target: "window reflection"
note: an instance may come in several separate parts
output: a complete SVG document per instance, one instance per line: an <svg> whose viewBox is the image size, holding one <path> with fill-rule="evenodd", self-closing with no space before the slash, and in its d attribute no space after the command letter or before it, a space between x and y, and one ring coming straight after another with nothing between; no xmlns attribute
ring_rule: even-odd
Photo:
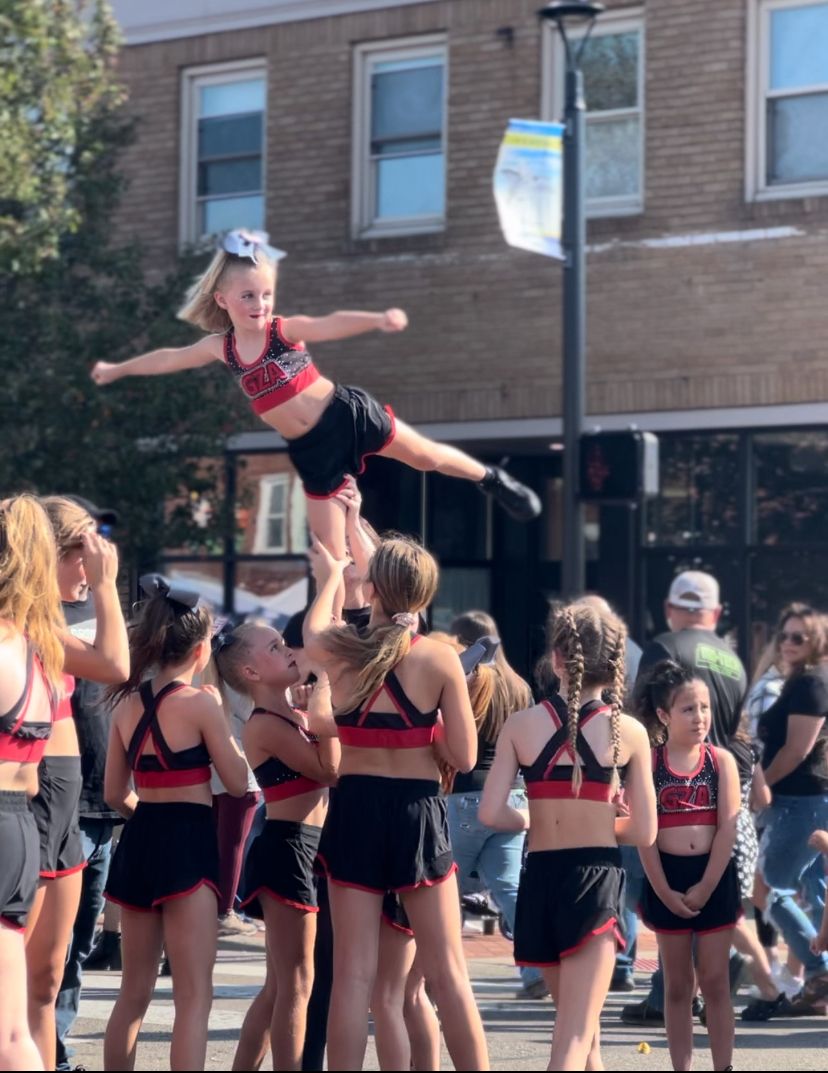
<svg viewBox="0 0 828 1073"><path fill-rule="evenodd" d="M763 545L825 541L825 520L828 513L828 486L825 475L828 470L828 431L764 433L754 435L755 484L755 542Z"/></svg>
<svg viewBox="0 0 828 1073"><path fill-rule="evenodd" d="M738 539L739 524L738 503L739 474L738 437L734 434L660 436L660 494L647 504L647 544L655 545L724 544Z"/></svg>

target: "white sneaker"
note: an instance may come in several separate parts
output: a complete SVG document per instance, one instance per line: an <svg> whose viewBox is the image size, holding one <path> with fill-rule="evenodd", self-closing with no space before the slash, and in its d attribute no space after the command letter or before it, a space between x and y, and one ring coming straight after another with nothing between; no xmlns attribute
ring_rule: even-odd
<svg viewBox="0 0 828 1073"><path fill-rule="evenodd" d="M231 937L241 935L250 935L256 932L255 926L244 922L236 913L232 911L218 918L218 937Z"/></svg>
<svg viewBox="0 0 828 1073"><path fill-rule="evenodd" d="M771 976L776 987L785 994L787 998L791 999L800 992L803 986L803 981L792 974L786 965L774 964L771 969Z"/></svg>

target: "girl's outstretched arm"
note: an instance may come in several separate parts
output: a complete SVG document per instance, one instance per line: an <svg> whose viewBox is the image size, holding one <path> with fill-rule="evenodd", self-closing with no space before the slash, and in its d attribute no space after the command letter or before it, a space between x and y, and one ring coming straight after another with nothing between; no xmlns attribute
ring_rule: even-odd
<svg viewBox="0 0 828 1073"><path fill-rule="evenodd" d="M339 311L320 317L311 317L300 315L281 319L280 329L285 338L292 342L321 342L345 338L373 331L393 332L402 331L407 327L408 321L406 314L400 309L392 308L380 313L357 311Z"/></svg>
<svg viewBox="0 0 828 1073"><path fill-rule="evenodd" d="M91 371L91 378L99 386L104 386L124 377L135 376L162 375L204 366L215 360L222 360L222 335L208 335L188 347L161 349L149 352L120 363L97 362Z"/></svg>

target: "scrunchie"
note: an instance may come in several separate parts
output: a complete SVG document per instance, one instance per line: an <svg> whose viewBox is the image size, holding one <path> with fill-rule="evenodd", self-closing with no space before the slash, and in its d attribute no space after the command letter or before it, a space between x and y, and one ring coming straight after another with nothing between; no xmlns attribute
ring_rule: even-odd
<svg viewBox="0 0 828 1073"><path fill-rule="evenodd" d="M419 618L414 612L399 612L391 616L393 624L415 631L419 624Z"/></svg>

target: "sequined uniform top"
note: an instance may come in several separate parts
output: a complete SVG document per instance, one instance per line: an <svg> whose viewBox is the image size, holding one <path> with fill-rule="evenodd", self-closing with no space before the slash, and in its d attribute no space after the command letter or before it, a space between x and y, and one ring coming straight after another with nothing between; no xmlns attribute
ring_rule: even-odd
<svg viewBox="0 0 828 1073"><path fill-rule="evenodd" d="M265 347L257 360L249 364L242 362L237 352L234 329L229 329L224 338L223 358L225 363L251 404L253 411L260 415L294 398L319 378L319 373L303 343L291 343L281 334L281 317L274 317L268 326Z"/></svg>
<svg viewBox="0 0 828 1073"><path fill-rule="evenodd" d="M695 770L688 774L677 773L670 767L666 745L660 745L652 750L652 756L659 829L695 825L716 825L718 821L718 797L719 769L715 748L706 742L702 744L699 762Z"/></svg>
<svg viewBox="0 0 828 1073"><path fill-rule="evenodd" d="M253 773L267 803L280 801L312 791L326 788L324 784L305 776L291 768L277 757L271 756L253 769ZM278 713L261 708L255 708L251 715L266 714L281 719L296 730L305 741L313 745L318 745L319 738L294 721Z"/></svg>

